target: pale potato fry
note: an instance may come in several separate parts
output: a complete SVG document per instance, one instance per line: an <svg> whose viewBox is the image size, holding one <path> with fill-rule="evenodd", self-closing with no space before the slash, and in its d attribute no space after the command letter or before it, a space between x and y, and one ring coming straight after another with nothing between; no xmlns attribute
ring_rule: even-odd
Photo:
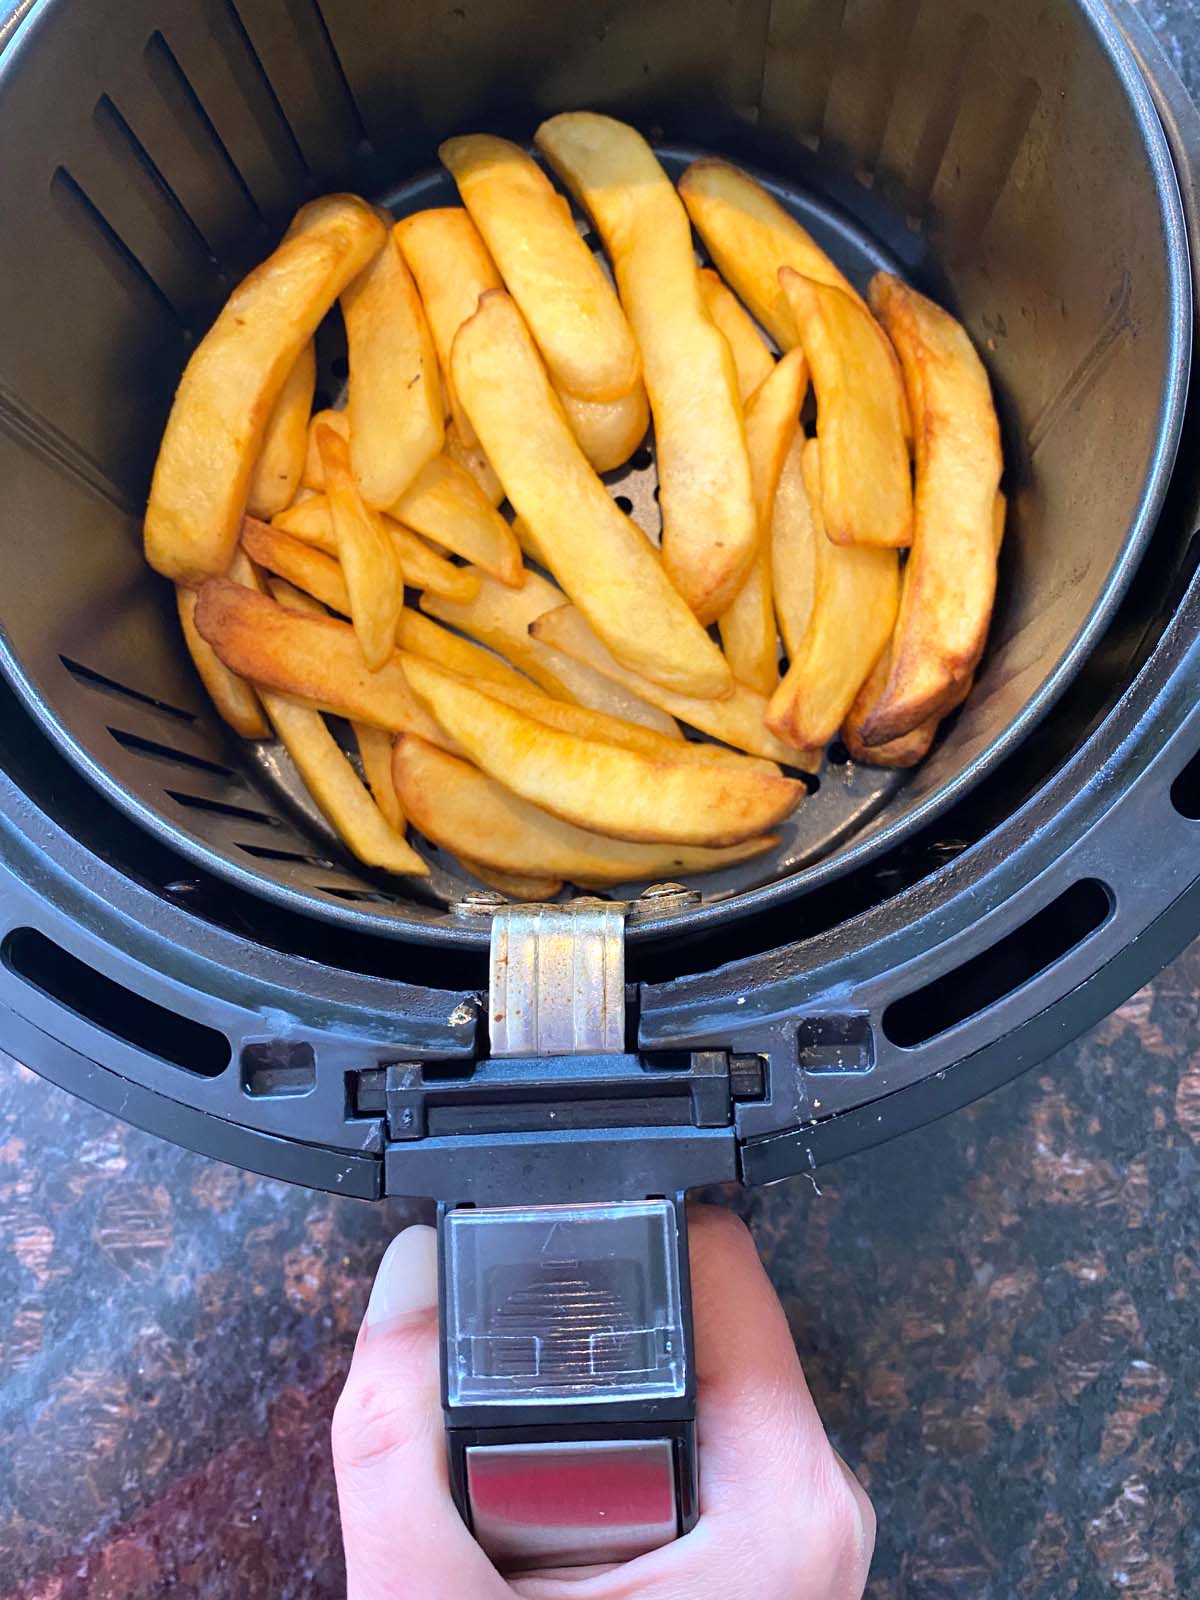
<svg viewBox="0 0 1200 1600"><path fill-rule="evenodd" d="M778 278L779 267L787 265L809 279L836 286L857 299L856 291L827 254L806 231L761 184L736 166L715 158L703 158L690 165L679 182L679 194L721 277L784 351L799 343L795 321Z"/></svg>
<svg viewBox="0 0 1200 1600"><path fill-rule="evenodd" d="M563 882L560 878L529 876L503 872L461 855L459 859L465 869L482 882L512 900L525 904L549 901L563 888Z"/></svg>
<svg viewBox="0 0 1200 1600"><path fill-rule="evenodd" d="M378 516L361 499L352 469L350 452L345 441L334 429L318 428L316 438L325 473L328 502L335 540L350 603L349 614L367 665L376 670L388 661L393 649L399 615L403 605L403 574L394 544Z"/></svg>
<svg viewBox="0 0 1200 1600"><path fill-rule="evenodd" d="M614 837L652 842L679 842L711 846L735 844L757 835L790 813L804 796L804 785L756 766L704 765L669 759L587 739L554 728L504 704L481 689L415 657L405 657L405 671L412 688L470 758L520 796L579 826Z"/></svg>
<svg viewBox="0 0 1200 1600"><path fill-rule="evenodd" d="M332 712L393 732L413 731L440 745L453 745L411 690L398 657L393 656L378 672L371 672L364 662L352 626L335 619L297 613L256 592L225 579L213 579L201 588L195 618L197 629L229 668L256 684Z"/></svg>
<svg viewBox="0 0 1200 1600"><path fill-rule="evenodd" d="M805 442L803 434L798 431L793 438L783 462L776 489L770 532L773 596L777 622L789 660L797 656L811 616L816 562L813 516L804 482L802 465Z"/></svg>
<svg viewBox="0 0 1200 1600"><path fill-rule="evenodd" d="M428 462L405 493L388 509L391 516L416 532L474 563L509 586L520 587L525 578L520 548L509 525L491 503L469 471L443 454Z"/></svg>
<svg viewBox="0 0 1200 1600"><path fill-rule="evenodd" d="M323 426L333 429L348 443L350 435L348 417L344 410L326 409L313 414L309 422L307 446L301 481L306 490L323 493L326 487L324 469L316 442L316 431Z"/></svg>
<svg viewBox="0 0 1200 1600"><path fill-rule="evenodd" d="M403 835L405 820L392 774L392 756L393 736L385 731L360 722L353 722L351 726L358 747L366 782L374 800L390 827Z"/></svg>
<svg viewBox="0 0 1200 1600"><path fill-rule="evenodd" d="M767 723L780 736L814 748L835 737L861 686L890 639L899 606L900 577L898 556L891 550L836 545L826 537L820 510L824 448L812 439L805 446L802 465L814 522L815 576L812 612L804 637L784 679L770 700Z"/></svg>
<svg viewBox="0 0 1200 1600"><path fill-rule="evenodd" d="M252 685L226 667L211 646L197 631L194 619L197 601L197 590L176 584L177 607L184 638L194 666L211 700L224 721L243 738L257 740L270 738L270 729L258 696Z"/></svg>
<svg viewBox="0 0 1200 1600"><path fill-rule="evenodd" d="M809 361L817 402L817 435L821 443L822 513L827 535L836 544L897 548L912 543L913 523L911 476L904 430L905 397L898 372L881 345L870 311L838 288L806 279L785 266L779 274Z"/></svg>
<svg viewBox="0 0 1200 1600"><path fill-rule="evenodd" d="M560 388L557 392L571 430L593 469L600 473L614 470L625 462L646 436L650 420L649 404L644 385L639 382L626 396L607 402L581 400Z"/></svg>
<svg viewBox="0 0 1200 1600"><path fill-rule="evenodd" d="M285 242L236 288L214 324L190 358L178 388L159 451L145 521L145 549L149 563L166 577L193 584L226 570L237 543L250 480L271 411L293 367L333 301L381 247L387 232L373 210L355 197L340 195L326 205L321 223Z"/></svg>
<svg viewBox="0 0 1200 1600"><path fill-rule="evenodd" d="M397 239L389 227L385 244L368 267L342 292L341 301L348 347L349 373L347 408L350 430L350 456L356 484L365 504L375 509L388 508L406 489L426 463L441 451L444 437L443 408L435 347L421 302Z"/></svg>
<svg viewBox="0 0 1200 1600"><path fill-rule="evenodd" d="M423 875L429 871L425 861L407 844L402 831L388 821L330 732L320 711L294 703L282 695L264 691L263 698L270 719L310 794L350 851L367 865L400 874Z"/></svg>
<svg viewBox="0 0 1200 1600"><path fill-rule="evenodd" d="M777 485L785 456L797 434L800 406L807 388L808 376L804 351L796 347L772 369L745 405L745 422L759 530L759 549L745 583L720 623L722 643L735 678L768 697L779 681L779 651L772 592L771 520Z"/></svg>
<svg viewBox="0 0 1200 1600"><path fill-rule="evenodd" d="M719 275L711 267L700 270L700 286L705 305L713 321L729 342L737 374L740 398L745 403L770 373L775 364L775 359L758 327Z"/></svg>
<svg viewBox="0 0 1200 1600"><path fill-rule="evenodd" d="M672 184L641 135L625 124L589 112L559 115L542 124L535 137L539 147L590 214L612 259L621 298L640 346L655 429L663 523L663 558L673 583L702 622L711 622L728 608L751 566L757 542L752 487L734 364L729 345L708 314L701 293L687 216Z"/></svg>
<svg viewBox="0 0 1200 1600"><path fill-rule="evenodd" d="M888 683L860 732L865 743L883 744L944 713L973 672L984 646L994 598L998 549L996 525L998 486L1002 465L999 430L987 375L964 328L948 313L895 278L881 273L871 282L871 300L899 354L916 427L916 531L906 575Z"/></svg>
<svg viewBox="0 0 1200 1600"><path fill-rule="evenodd" d="M655 549L618 507L583 456L561 410L521 315L508 295L494 291L482 297L478 311L459 331L452 356L456 388L515 508L532 531L546 564L618 658L654 681L698 696L726 693L732 680L722 656L671 584Z"/></svg>
<svg viewBox="0 0 1200 1600"><path fill-rule="evenodd" d="M494 870L527 874L551 872L582 887L599 887L628 881L672 879L720 869L763 853L778 842L772 835L722 849L617 841L574 826L525 801L465 761L454 758L419 738L405 737L397 741L394 758L395 779L402 803L414 826L434 842L464 858L472 851Z"/></svg>
<svg viewBox="0 0 1200 1600"><path fill-rule="evenodd" d="M441 159L453 175L462 198L531 331L555 383L579 399L597 402L616 400L628 394L641 377L641 358L637 343L620 304L597 259L579 235L569 207L538 166L522 149L506 140L483 134L452 138L440 146Z"/></svg>
<svg viewBox="0 0 1200 1600"><path fill-rule="evenodd" d="M424 210L401 219L394 229L420 292L439 358L444 395L459 438L468 449L479 444L470 420L457 397L450 366L451 349L459 327L474 313L483 292L504 287L502 277L469 213L462 206Z"/></svg>
<svg viewBox="0 0 1200 1600"><path fill-rule="evenodd" d="M530 680L495 653L453 632L420 613L404 608L396 641L400 648L424 657L449 670L469 678L497 684L514 684L520 687L530 687Z"/></svg>
<svg viewBox="0 0 1200 1600"><path fill-rule="evenodd" d="M780 773L777 764L736 752L714 744L687 741L676 735L664 735L643 725L554 698L530 683L474 679L472 674L455 673L469 682L473 681L490 696L548 726L587 739L614 744L664 759L705 766L714 762Z"/></svg>
<svg viewBox="0 0 1200 1600"><path fill-rule="evenodd" d="M316 380L315 354L311 340L304 348L291 370L270 414L248 491L247 510L252 515L267 519L291 503L299 486L306 451L308 422Z"/></svg>
<svg viewBox="0 0 1200 1600"><path fill-rule="evenodd" d="M774 735L765 725L767 698L736 682L733 693L722 700L699 700L662 689L626 669L612 657L575 607L563 606L540 615L529 628L535 641L558 650L637 693L689 725L734 748L786 766L812 772L820 765L820 751L801 750Z"/></svg>
<svg viewBox="0 0 1200 1600"><path fill-rule="evenodd" d="M405 583L414 588L465 601L478 594L480 579L474 571L455 565L431 549L415 534L383 513L374 513L393 544ZM328 499L324 494L315 494L276 515L271 526L336 557L337 549Z"/></svg>
<svg viewBox="0 0 1200 1600"><path fill-rule="evenodd" d="M485 575L477 598L460 604L426 592L420 604L425 613L458 629L494 649L551 694L647 726L669 735L680 736L673 719L645 696L530 636L530 628L538 617L567 603L564 593L538 573L529 571L521 591L507 589Z"/></svg>
<svg viewBox="0 0 1200 1600"><path fill-rule="evenodd" d="M466 444L455 421L447 425L444 447L444 452L447 457L470 472L488 500L495 507L499 507L505 498L503 487L481 446Z"/></svg>

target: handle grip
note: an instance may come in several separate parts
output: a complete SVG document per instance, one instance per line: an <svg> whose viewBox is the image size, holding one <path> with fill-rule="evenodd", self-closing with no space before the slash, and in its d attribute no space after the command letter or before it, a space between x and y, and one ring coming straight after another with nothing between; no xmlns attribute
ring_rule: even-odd
<svg viewBox="0 0 1200 1600"><path fill-rule="evenodd" d="M685 1209L681 1197L607 1204L446 1210L439 1212L443 1394L452 1490L466 1523L498 1566L511 1570L626 1560L670 1541L693 1526L697 1514L694 1381Z"/></svg>

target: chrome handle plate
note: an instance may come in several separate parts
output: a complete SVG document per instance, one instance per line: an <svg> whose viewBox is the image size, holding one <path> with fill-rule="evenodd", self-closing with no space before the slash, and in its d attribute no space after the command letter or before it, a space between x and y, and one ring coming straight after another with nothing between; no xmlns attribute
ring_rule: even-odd
<svg viewBox="0 0 1200 1600"><path fill-rule="evenodd" d="M583 898L563 906L536 905L503 907L494 914L491 925L489 997L489 1023L492 1055L498 1057L618 1053L625 1049L624 949L625 907Z"/></svg>

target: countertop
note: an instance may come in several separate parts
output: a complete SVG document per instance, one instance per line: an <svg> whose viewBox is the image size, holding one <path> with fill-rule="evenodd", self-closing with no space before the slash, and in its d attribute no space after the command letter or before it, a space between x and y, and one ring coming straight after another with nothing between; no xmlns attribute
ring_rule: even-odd
<svg viewBox="0 0 1200 1600"><path fill-rule="evenodd" d="M1084 1040L969 1110L806 1180L729 1199L746 1214L787 1308L817 1401L839 1447L870 1487L881 1525L870 1600L1084 1600L1111 1595L1164 1600L1200 1595L1200 1371L1195 1318L1200 1285L1200 947L1194 947ZM110 1119L0 1057L0 1600L157 1600L166 1593L226 1600L322 1600L342 1594L340 1543L327 1444L328 1424L378 1256L407 1213L292 1189L177 1150ZM1142 3L1194 92L1200 91L1200 5Z"/></svg>

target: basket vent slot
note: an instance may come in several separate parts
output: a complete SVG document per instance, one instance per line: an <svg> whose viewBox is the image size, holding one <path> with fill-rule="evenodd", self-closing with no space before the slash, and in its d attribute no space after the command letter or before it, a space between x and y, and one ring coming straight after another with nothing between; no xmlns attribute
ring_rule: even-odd
<svg viewBox="0 0 1200 1600"><path fill-rule="evenodd" d="M230 1044L224 1033L167 1009L94 970L34 928L24 927L10 931L0 951L0 957L9 971L65 1009L136 1048L199 1076L213 1078L225 1070L231 1058Z"/></svg>
<svg viewBox="0 0 1200 1600"><path fill-rule="evenodd" d="M233 819L271 827L281 827L280 819L261 811L176 790L166 790L167 794L181 806Z"/></svg>
<svg viewBox="0 0 1200 1600"><path fill-rule="evenodd" d="M1173 807L1181 816L1189 820L1200 820L1200 751L1198 751L1181 770L1171 787L1170 796Z"/></svg>
<svg viewBox="0 0 1200 1600"><path fill-rule="evenodd" d="M894 1045L914 1049L1001 1001L1054 964L1105 924L1114 904L1108 886L1092 878L1075 883L1044 908L984 952L918 990L891 1003L883 1013L882 1024L885 1035Z"/></svg>
<svg viewBox="0 0 1200 1600"><path fill-rule="evenodd" d="M141 755L210 774L232 781L240 781L237 774L230 768L218 762L166 745L119 728L110 726L107 731L122 747Z"/></svg>
<svg viewBox="0 0 1200 1600"><path fill-rule="evenodd" d="M194 714L151 696L111 678L64 655L60 655L59 659L64 668L80 683L90 687L160 711L185 723L194 724L197 719Z"/></svg>
<svg viewBox="0 0 1200 1600"><path fill-rule="evenodd" d="M103 265L122 287L151 300L163 317L183 335L187 332L185 320L160 285L112 226L82 187L66 168L60 165L53 173L50 184L50 195L87 239Z"/></svg>
<svg viewBox="0 0 1200 1600"><path fill-rule="evenodd" d="M155 216L158 224L180 252L190 256L194 270L208 274L218 263L202 233L159 167L110 97L103 93L96 102L92 117L98 133L129 185Z"/></svg>
<svg viewBox="0 0 1200 1600"><path fill-rule="evenodd" d="M317 867L326 870L335 870L335 863L326 858L303 853L293 850L258 845L243 841L237 841L237 847L245 853L256 859Z"/></svg>

